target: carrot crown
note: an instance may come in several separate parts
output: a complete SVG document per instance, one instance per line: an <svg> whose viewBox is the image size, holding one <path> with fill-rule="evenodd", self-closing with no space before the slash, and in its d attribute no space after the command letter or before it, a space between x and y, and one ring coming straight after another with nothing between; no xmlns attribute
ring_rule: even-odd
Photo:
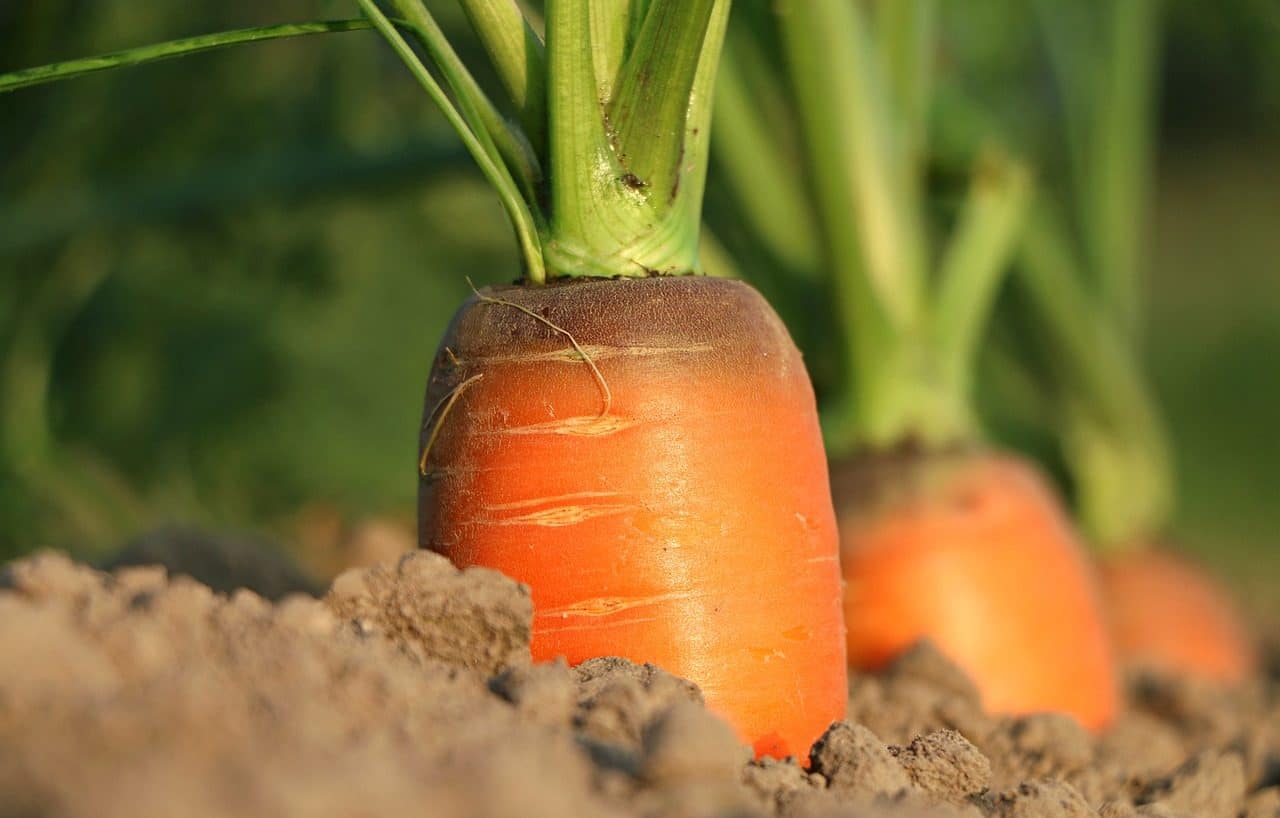
<svg viewBox="0 0 1280 818"><path fill-rule="evenodd" d="M367 19L278 25L205 35L0 75L0 92L117 67L139 64L242 43L308 34L377 28L442 111L499 196L519 239L526 281L536 283L563 276L640 276L694 272L698 266L699 226L707 160L712 90L731 0L546 0L545 44L516 0L458 0L495 68L515 119L508 119L477 82L421 0L384 0L395 16L384 14L376 0L355 0Z"/></svg>
<svg viewBox="0 0 1280 818"><path fill-rule="evenodd" d="M734 193L774 257L801 270L824 269L842 341L842 362L823 419L833 452L893 447L909 441L936 447L970 439L977 434L969 397L973 361L995 292L1008 264L1032 188L1028 170L995 144L977 155L969 191L950 235L935 252L922 187L928 144L934 4L926 0L887 0L869 5L841 0L781 0L777 4L777 43L769 20L758 19L754 30L736 25L723 70L724 104L719 106L716 151ZM751 89L762 98L778 97L793 116L763 119L763 107L730 103ZM781 179L762 190L755 167L787 164L807 185ZM776 123L798 119L798 162ZM758 144L770 161L753 160L740 149L741 144ZM764 70L776 52L786 72ZM788 75L789 88L770 88L779 72ZM801 229L780 231L776 225L802 222Z"/></svg>

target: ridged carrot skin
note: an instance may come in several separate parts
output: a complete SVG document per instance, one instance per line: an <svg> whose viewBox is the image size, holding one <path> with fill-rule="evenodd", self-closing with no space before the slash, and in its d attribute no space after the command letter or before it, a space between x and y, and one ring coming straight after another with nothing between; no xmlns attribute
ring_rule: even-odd
<svg viewBox="0 0 1280 818"><path fill-rule="evenodd" d="M653 278L487 288L460 308L437 355L426 398L422 442L429 445L420 495L420 542L462 566L481 565L500 570L532 587L535 610L532 652L536 661L562 656L572 663L607 654L655 663L700 685L710 708L727 718L759 754L805 756L812 742L846 711L846 672L835 522L814 396L800 356L776 314L754 290L741 282L699 277Z"/></svg>
<svg viewBox="0 0 1280 818"><path fill-rule="evenodd" d="M1124 663L1183 673L1224 684L1241 683L1257 669L1257 655L1242 617L1225 588L1192 561L1166 550L1152 547L1132 550L1105 557L1101 562L1102 585L1111 621L1113 637L1119 658Z"/></svg>
<svg viewBox="0 0 1280 818"><path fill-rule="evenodd" d="M908 454L839 469L834 486L840 522L849 658L853 668L877 669L925 637L969 674L981 692L986 709L996 713L1066 712L1092 730L1107 726L1119 707L1116 674L1095 578L1076 535L1045 480L1025 462L999 453L962 451L946 454Z"/></svg>

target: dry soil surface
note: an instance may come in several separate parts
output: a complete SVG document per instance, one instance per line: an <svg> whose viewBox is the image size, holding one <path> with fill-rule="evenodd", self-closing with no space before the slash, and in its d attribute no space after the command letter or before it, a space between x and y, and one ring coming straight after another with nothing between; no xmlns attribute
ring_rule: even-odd
<svg viewBox="0 0 1280 818"><path fill-rule="evenodd" d="M528 642L532 607L526 589L491 571L457 569L428 552L338 578L323 599L294 594L273 604L246 590L226 596L157 568L131 567L104 574L49 552L8 566L0 578L0 816L226 816L532 816L813 816L998 816L1002 818L1158 816L1280 818L1280 687L1272 675L1230 693L1148 674L1131 680L1128 713L1105 737L1093 738L1064 716L993 719L982 713L968 679L923 645L882 675L854 680L847 721L835 723L814 748L808 769L792 761L753 762L726 725L703 709L698 688L655 667L604 657L572 669L560 664L530 664Z"/></svg>

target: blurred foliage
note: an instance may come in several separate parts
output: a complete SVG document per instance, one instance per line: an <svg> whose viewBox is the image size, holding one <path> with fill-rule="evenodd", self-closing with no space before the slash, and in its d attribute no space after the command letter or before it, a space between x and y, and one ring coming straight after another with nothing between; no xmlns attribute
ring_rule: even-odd
<svg viewBox="0 0 1280 818"><path fill-rule="evenodd" d="M467 274L479 283L511 277L515 258L502 215L435 113L374 33L360 32L301 41L253 45L0 97L0 147L8 159L0 170L0 263L6 273L0 292L0 407L5 455L0 464L0 551L11 553L48 543L91 554L164 519L178 519L218 526L279 528L304 504L329 504L346 513L405 512L415 495L414 456L421 391L440 328L467 291ZM0 53L9 68L230 27L354 14L347 2L280 2L269 9L245 0L187 8L97 0L4 6Z"/></svg>
<svg viewBox="0 0 1280 818"><path fill-rule="evenodd" d="M440 331L468 286L514 278L517 258L503 213L432 108L375 34L358 32L246 47L5 95L0 105L0 429L0 555L52 543L91 556L162 520L250 528L287 537L300 510L323 505L348 516L413 514L415 440L425 377ZM1280 151L1271 149L1280 119L1280 13L1273 0L1171 1L1162 73L1162 142L1148 276L1151 287L1148 354L1178 445L1182 483L1179 529L1191 543L1237 572L1280 563L1273 541L1280 522L1273 486L1280 471L1280 443L1271 426L1280 414L1280 269L1280 232ZM1026 35L1032 4L975 0L943 6L942 80L936 123L938 189L967 169L947 164L998 122L1026 144L1043 144L1054 135L1044 56ZM156 4L111 0L46 0L0 5L0 71L222 28L355 14L354 4L338 0ZM447 28L460 30L456 3L431 0ZM472 42L462 38L464 56L483 66ZM802 330L809 304L792 316Z"/></svg>

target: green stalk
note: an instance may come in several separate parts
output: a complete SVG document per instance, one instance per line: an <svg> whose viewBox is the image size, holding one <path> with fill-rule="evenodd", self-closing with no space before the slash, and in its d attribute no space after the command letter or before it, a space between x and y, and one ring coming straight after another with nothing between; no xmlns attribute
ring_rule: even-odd
<svg viewBox="0 0 1280 818"><path fill-rule="evenodd" d="M858 192L850 182L855 176L858 159L864 159L864 166L874 168L883 158L877 133L868 133L875 121L874 112L865 110L875 89L868 75L867 44L851 3L847 10L821 0L825 16L815 15L806 0L798 0L779 7L782 41L805 139L806 157L814 184L817 208L827 248L826 259L835 286L836 302L852 375L843 386L840 412L825 419L831 444L843 449L855 434L860 418L870 413L858 398L880 380L884 357L875 351L885 349L893 339L893 325L901 320L889 303L905 298L887 299L877 291L866 269L869 263L862 235L848 223L858 209ZM828 18L843 11L844 29L835 29ZM832 65L822 55L845 55L838 65ZM831 108L832 99L839 100L843 117ZM847 150L854 143L872 150ZM829 80L837 87L826 87Z"/></svg>
<svg viewBox="0 0 1280 818"><path fill-rule="evenodd" d="M1084 210L1085 232L1097 271L1103 304L1115 314L1113 319L1127 338L1136 338L1140 324L1140 257L1143 231L1142 216L1148 191L1151 155L1152 106L1157 44L1158 0L1127 0L1107 3L1108 13L1103 70L1097 78L1096 108L1094 112Z"/></svg>
<svg viewBox="0 0 1280 818"><path fill-rule="evenodd" d="M619 10L612 14L589 14L589 24L591 28L591 49L599 99L607 100L613 97L635 32L644 19L633 20L634 8L633 4L627 11Z"/></svg>
<svg viewBox="0 0 1280 818"><path fill-rule="evenodd" d="M367 20L336 20L255 27L190 37L119 51L0 74L0 93L85 75L109 69L146 64L240 44L316 34L364 30L372 27Z"/></svg>
<svg viewBox="0 0 1280 818"><path fill-rule="evenodd" d="M973 176L969 195L958 226L941 261L933 320L941 380L951 394L970 395L972 374L983 329L987 323L998 287L1016 250L1019 236L1031 199L1030 173L1025 166L998 153L990 152L979 158Z"/></svg>
<svg viewBox="0 0 1280 818"><path fill-rule="evenodd" d="M676 186L669 218L683 234L696 256L698 250L702 210L711 142L715 92L731 7L731 0L715 0L706 28L682 121L684 147L677 159ZM696 259L689 269L701 270Z"/></svg>
<svg viewBox="0 0 1280 818"><path fill-rule="evenodd" d="M1029 222L1021 252L1020 278L1033 309L1042 340L1046 343L1055 366L1053 377L1062 411L1064 452L1075 478L1080 518L1095 542L1105 548L1124 548L1160 531L1172 507L1174 492L1171 457L1163 423L1130 344L1087 291L1081 264L1073 255L1064 229L1044 205L1039 207Z"/></svg>
<svg viewBox="0 0 1280 818"><path fill-rule="evenodd" d="M1074 248L1067 226L1045 203L1038 207L1024 244L1020 278L1038 319L1041 340L1054 364L1052 380L1060 413L1063 452L1072 473L1080 519L1097 544L1108 549L1133 547L1161 533L1174 502L1174 479L1170 448L1156 402L1143 375L1137 350L1141 319L1140 265L1143 220L1150 169L1159 0L1144 0L1076 6L1042 1L1040 10L1059 91L1064 100L1065 127L1076 195L1072 202L1080 240Z"/></svg>
<svg viewBox="0 0 1280 818"><path fill-rule="evenodd" d="M978 436L969 393L975 350L1020 221L1027 186L1026 173L1011 162L1007 173L992 173L979 179L937 276L931 276L926 212L920 190L929 92L928 55L932 46L930 4L885 5L878 19L880 50L873 42L860 4L835 0L786 0L779 8L783 43L803 129L831 276L847 348L843 389L824 414L829 446L835 452L890 448L909 442L927 446L945 446Z"/></svg>
<svg viewBox="0 0 1280 818"><path fill-rule="evenodd" d="M517 234L525 264L525 277L533 283L541 283L546 278L537 219L529 204L522 199L517 184L500 160L500 155L486 132L474 133L468 121L478 122L479 116L466 96L459 99L464 111L459 111L388 18L378 9L373 0L357 0L362 9L399 56L419 83L438 106L497 192ZM413 0L395 0L408 6Z"/></svg>
<svg viewBox="0 0 1280 818"><path fill-rule="evenodd" d="M644 271L637 265L630 270L624 260L620 266L605 247L625 244L643 209L642 196L630 193L608 137L598 96L592 48L591 0L547 0L549 174L551 195L551 231L553 238L547 249L549 263L556 275L609 275L615 266L621 275L641 275ZM610 225L609 214L616 216Z"/></svg>
<svg viewBox="0 0 1280 818"><path fill-rule="evenodd" d="M608 13L588 0L551 0L547 3L548 97L551 226L546 251L553 274L568 276L634 276L690 272L697 268L698 216L704 183L711 93L729 6L728 0L652 0L617 82L614 99L600 101L591 15Z"/></svg>
<svg viewBox="0 0 1280 818"><path fill-rule="evenodd" d="M922 201L923 169L927 150L928 118L933 79L931 67L936 34L937 0L877 0L877 31L883 68L897 115L896 130L903 183L912 207L919 207Z"/></svg>
<svg viewBox="0 0 1280 818"><path fill-rule="evenodd" d="M660 207L674 203L680 179L687 134L686 125L691 96L704 42L717 0L653 0L608 109L608 116L614 144L623 166L647 188L651 189L650 197Z"/></svg>
<svg viewBox="0 0 1280 818"><path fill-rule="evenodd" d="M546 61L544 44L525 18L516 0L460 0L460 4L490 57L509 96L516 108L525 134L537 155L545 149L546 131Z"/></svg>
<svg viewBox="0 0 1280 818"><path fill-rule="evenodd" d="M625 0L609 5L583 0L548 0L548 43L545 50L514 0L461 0L526 125L523 131L506 122L463 63L421 0L385 0L404 18L394 22L371 0L356 0L368 21L334 21L254 28L191 38L1 75L0 91L126 65L138 64L243 42L323 32L376 27L442 112L501 199L518 237L528 283L544 283L549 265L553 275L635 276L693 272L698 266L698 240L709 140L712 91L731 0ZM410 31L447 85L448 93L396 27ZM548 219L542 179L544 165L550 174ZM540 128L547 123L545 151Z"/></svg>
<svg viewBox="0 0 1280 818"><path fill-rule="evenodd" d="M790 273L808 278L816 277L820 261L820 246L815 215L800 175L785 163L768 159L784 155L786 151L777 134L777 124L766 120L767 114L757 102L762 94L758 83L772 79L772 72L753 72L749 79L745 62L755 56L739 41L732 38L726 44L717 84L712 138L715 155L751 232Z"/></svg>
<svg viewBox="0 0 1280 818"><path fill-rule="evenodd" d="M824 169L815 173L823 206L831 218L844 222L835 229L848 233L850 215L860 236L857 250L878 311L899 330L918 324L921 316L925 261L919 214L911 210L896 171L900 164L888 125L892 120L875 53L860 6L845 0L783 0L779 7L788 64L812 156Z"/></svg>
<svg viewBox="0 0 1280 818"><path fill-rule="evenodd" d="M529 142L506 122L453 49L442 31L420 0L389 0L390 4L404 18L403 27L412 32L445 79L469 128L479 137L493 157L503 162L520 187L523 198L529 204L536 200L538 185L541 181L541 171L538 160Z"/></svg>

